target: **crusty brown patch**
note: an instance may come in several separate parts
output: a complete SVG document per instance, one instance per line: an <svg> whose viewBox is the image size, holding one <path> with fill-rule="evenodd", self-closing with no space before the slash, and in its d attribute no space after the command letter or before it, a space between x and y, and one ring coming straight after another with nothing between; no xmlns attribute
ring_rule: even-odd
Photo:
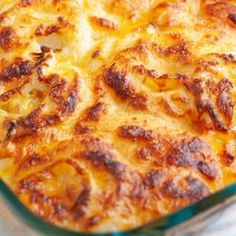
<svg viewBox="0 0 236 236"><path fill-rule="evenodd" d="M61 118L59 114L51 115L43 115L43 107L39 107L34 110L27 116L23 118L19 118L17 121L16 126L16 133L14 136L14 138L21 138L26 137L33 134L38 132L44 128L57 124L60 122Z"/></svg>
<svg viewBox="0 0 236 236"><path fill-rule="evenodd" d="M231 12L228 16L229 20L234 24L236 24L236 13L232 14Z"/></svg>
<svg viewBox="0 0 236 236"><path fill-rule="evenodd" d="M58 106L61 115L71 114L75 109L78 101L78 87L79 85L77 79L76 79L70 84L67 83L64 79L59 76L55 74L50 76L48 79L50 81L50 85L49 94L53 100Z"/></svg>
<svg viewBox="0 0 236 236"><path fill-rule="evenodd" d="M49 83L49 96L51 97L57 108L57 111L50 114L44 114L44 105L41 105L35 109L28 115L25 117L21 117L17 120L16 125L16 133L14 138L21 138L26 137L30 135L39 133L45 128L56 125L65 119L75 111L78 100L78 83L77 78L70 84L66 82L63 78L55 74L53 74L44 80L45 83Z"/></svg>
<svg viewBox="0 0 236 236"><path fill-rule="evenodd" d="M9 140L12 136L16 129L16 122L12 121L8 122L6 122L5 127L6 125L7 132L5 138L7 140Z"/></svg>
<svg viewBox="0 0 236 236"><path fill-rule="evenodd" d="M234 4L227 0L217 0L209 1L209 0L204 2L204 6L206 11L206 13L219 19L223 22L229 22L231 26L235 25L235 17L234 17L236 13L236 7Z"/></svg>
<svg viewBox="0 0 236 236"><path fill-rule="evenodd" d="M234 104L232 98L231 92L233 88L233 85L231 81L227 79L224 79L220 81L217 86L218 86L219 94L217 98L217 104L219 109L228 120L232 120L233 116L233 112Z"/></svg>
<svg viewBox="0 0 236 236"><path fill-rule="evenodd" d="M75 130L75 134L80 135L87 134L91 133L93 129L90 127L86 125L82 124L80 123L82 122L78 122L76 125Z"/></svg>
<svg viewBox="0 0 236 236"><path fill-rule="evenodd" d="M21 170L24 169L25 169L36 166L47 163L51 160L50 156L45 155L43 156L36 153L31 153L33 154L28 155L21 163L19 167Z"/></svg>
<svg viewBox="0 0 236 236"><path fill-rule="evenodd" d="M210 180L214 180L216 177L218 173L214 162L210 160L210 156L211 154L207 145L198 138L193 138L189 140L182 139L180 143L173 144L173 148L170 152L166 157L167 164L172 166L181 167L192 167L198 170L199 171Z"/></svg>
<svg viewBox="0 0 236 236"><path fill-rule="evenodd" d="M118 128L118 135L123 138L126 138L132 141L139 141L144 140L149 141L153 140L156 136L154 132L151 130L146 130L141 127L132 125L126 125Z"/></svg>
<svg viewBox="0 0 236 236"><path fill-rule="evenodd" d="M189 199L191 203L192 202L199 200L209 195L210 191L208 187L202 182L200 180L190 176L188 176L178 181L178 182L173 179L169 179L164 182L161 188L162 193L167 197L179 199L177 198L182 198Z"/></svg>
<svg viewBox="0 0 236 236"><path fill-rule="evenodd" d="M8 51L12 50L18 46L19 44L19 39L15 31L11 26L6 26L8 27L4 27L0 28L0 46L4 51Z"/></svg>
<svg viewBox="0 0 236 236"><path fill-rule="evenodd" d="M101 27L108 29L114 30L118 30L119 28L115 23L111 21L104 18L93 16L91 17L90 18L91 22L92 22Z"/></svg>
<svg viewBox="0 0 236 236"><path fill-rule="evenodd" d="M21 5L22 7L26 7L31 5L36 1L34 0L21 0Z"/></svg>
<svg viewBox="0 0 236 236"><path fill-rule="evenodd" d="M143 160L153 160L153 157L157 157L161 157L166 154L171 147L171 145L168 139L165 139L162 137L158 139L156 139L152 142L149 143L143 147L139 149L137 153L137 157L142 159ZM154 158L156 159L158 158Z"/></svg>
<svg viewBox="0 0 236 236"><path fill-rule="evenodd" d="M147 139L147 144L143 147L139 149L137 153L137 157L144 161L152 163L152 165L166 167L170 166L178 168L188 168L190 167L198 171L209 180L213 181L219 175L216 161L214 159L213 154L209 146L205 142L200 139L196 137L181 137L177 139L170 138L166 137L156 137L158 138Z"/></svg>
<svg viewBox="0 0 236 236"><path fill-rule="evenodd" d="M16 191L20 196L24 194L25 198L27 196L30 203L37 207L41 207L42 211L38 211L37 214L51 222L55 221L62 221L66 218L70 216L77 220L85 216L87 206L90 199L90 186L89 181L85 173L81 167L73 160L65 159L56 162L44 168L42 171L31 174L23 178L18 184ZM53 168L61 164L65 164L73 167L79 177L80 176L82 179L82 184L83 188L79 191L79 189L75 189L73 194L73 198L69 197L67 192L56 192L52 195L47 195L44 191L44 182L52 178L53 172Z"/></svg>
<svg viewBox="0 0 236 236"><path fill-rule="evenodd" d="M54 24L53 24L46 26L42 24L38 25L35 31L35 35L38 36L47 36L54 33L57 33L64 28L70 25L69 22L62 17L58 17L57 22Z"/></svg>
<svg viewBox="0 0 236 236"><path fill-rule="evenodd" d="M223 161L225 165L229 166L235 161L236 157L236 142L235 140L231 140L230 142L226 144L223 152Z"/></svg>
<svg viewBox="0 0 236 236"><path fill-rule="evenodd" d="M113 160L114 157L113 156L108 150L102 149L104 150L99 150L82 153L86 158L89 161L97 168L105 169L107 171L115 178L119 180L123 180L124 178L125 170L125 166L120 163L117 161Z"/></svg>
<svg viewBox="0 0 236 236"><path fill-rule="evenodd" d="M15 95L15 94L20 93L19 88L14 88L16 89L12 89L5 92L0 95L0 101L7 101L8 100Z"/></svg>
<svg viewBox="0 0 236 236"><path fill-rule="evenodd" d="M16 58L13 63L10 64L10 65L3 69L2 73L0 75L0 81L3 82L9 82L16 79L19 79L25 76L30 76L33 72L33 70L34 66L32 62L28 60L24 60L21 58Z"/></svg>
<svg viewBox="0 0 236 236"><path fill-rule="evenodd" d="M185 62L189 62L189 61L191 57L191 52L187 43L183 41L181 41L176 44L174 44L164 49L162 48L160 48L160 54L165 57L174 56L178 57L176 58L178 59Z"/></svg>
<svg viewBox="0 0 236 236"><path fill-rule="evenodd" d="M71 209L72 209L72 212L74 212L74 217L77 221L78 220L83 217L86 213L86 209L88 206L90 199L91 191L89 187L84 187L83 189L77 198L74 204Z"/></svg>
<svg viewBox="0 0 236 236"><path fill-rule="evenodd" d="M96 104L88 108L85 113L84 118L85 121L98 121L101 116L105 111L106 107L105 103L101 102L97 102Z"/></svg>
<svg viewBox="0 0 236 236"><path fill-rule="evenodd" d="M153 70L151 70L147 68L143 65L137 65L133 67L134 71L139 74L144 75L146 75L152 78L158 78L158 74L157 71Z"/></svg>
<svg viewBox="0 0 236 236"><path fill-rule="evenodd" d="M108 69L105 73L104 78L105 82L109 87L113 89L115 93L120 99L125 101L131 106L137 109L143 110L147 109L147 97L144 95L136 92L134 88L131 83L130 83L126 77L126 73L117 71L113 64L113 66Z"/></svg>
<svg viewBox="0 0 236 236"><path fill-rule="evenodd" d="M195 79L191 81L186 81L185 85L192 93L195 99L196 109L198 113L198 122L202 123L203 126L207 129L214 129L226 132L230 127L232 121L233 115L233 110L234 104L232 96L232 92L233 86L231 81L227 79L221 79L218 83L209 80L205 82L200 79ZM210 120L206 117L210 118L211 122L208 121Z"/></svg>
<svg viewBox="0 0 236 236"><path fill-rule="evenodd" d="M154 169L156 170L152 170L145 175L143 181L144 185L150 188L154 188L155 186L159 185L165 175L166 174L164 170L160 169Z"/></svg>

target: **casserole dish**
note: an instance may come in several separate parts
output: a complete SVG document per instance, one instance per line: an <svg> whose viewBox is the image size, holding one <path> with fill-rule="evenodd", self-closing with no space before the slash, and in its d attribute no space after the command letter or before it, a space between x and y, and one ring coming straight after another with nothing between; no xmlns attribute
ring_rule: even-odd
<svg viewBox="0 0 236 236"><path fill-rule="evenodd" d="M27 231L28 230L24 231L25 227L30 227L33 231L28 235L32 235L32 232L39 233L39 235L76 236L84 236L88 235L101 236L127 236L132 235L149 236L176 235L176 234L169 234L167 233L184 223L187 223L188 221L198 217L197 222L190 224L192 229L197 223L201 222L201 218L205 219L209 217L217 212L223 211L227 206L226 202L234 197L233 202L235 203L236 188L236 184L233 184L218 192L213 194L205 199L195 203L180 210L148 224L131 230L122 232L102 233L91 233L91 234L80 232L75 232L63 229L55 226L44 221L36 216L27 209L12 192L3 181L0 182L1 204L6 205L8 211L12 213L17 220L25 225L17 227L19 228L13 228L15 233L15 230L17 229L20 233L23 228L22 235L26 235ZM8 227L11 227L12 221L11 219L8 223ZM203 228L198 228L195 233L199 231L200 233ZM181 229L176 232L181 233ZM204 214L204 217L201 216ZM180 235L184 234L177 234Z"/></svg>
<svg viewBox="0 0 236 236"><path fill-rule="evenodd" d="M122 232L133 233L155 227L161 233L182 221L184 217L195 216L196 212L205 210L205 205L209 203L209 207L234 194L234 186L228 188L236 179L236 40L236 2L229 0L97 0L5 0L0 2L0 176L24 205L40 218L59 227L74 231L90 233ZM45 228L52 230L51 226L44 224ZM148 224L159 218L156 224ZM9 192L6 188L3 193Z"/></svg>

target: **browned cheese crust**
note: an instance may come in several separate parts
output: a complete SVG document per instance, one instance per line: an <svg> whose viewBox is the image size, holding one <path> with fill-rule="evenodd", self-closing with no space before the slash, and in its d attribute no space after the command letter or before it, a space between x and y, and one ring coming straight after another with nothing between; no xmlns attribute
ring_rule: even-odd
<svg viewBox="0 0 236 236"><path fill-rule="evenodd" d="M155 220L205 197L236 181L236 2L232 0L111 0L0 0L0 175L25 205L37 215L49 222L69 229L90 232L104 232L131 229Z"/></svg>

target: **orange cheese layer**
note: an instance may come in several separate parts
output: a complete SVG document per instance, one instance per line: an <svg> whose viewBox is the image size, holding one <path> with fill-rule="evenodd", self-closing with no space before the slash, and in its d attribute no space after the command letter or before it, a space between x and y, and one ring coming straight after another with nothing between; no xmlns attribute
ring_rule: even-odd
<svg viewBox="0 0 236 236"><path fill-rule="evenodd" d="M24 204L36 214L47 221L69 229L93 232L124 230L140 226L203 198L235 181L236 175L236 58L236 1L218 0L99 0L95 1L83 0L0 0L0 176L10 187Z"/></svg>

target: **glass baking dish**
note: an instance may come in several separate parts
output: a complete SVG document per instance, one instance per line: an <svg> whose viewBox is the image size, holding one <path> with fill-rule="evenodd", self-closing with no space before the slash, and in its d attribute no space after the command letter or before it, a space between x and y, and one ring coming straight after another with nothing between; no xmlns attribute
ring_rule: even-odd
<svg viewBox="0 0 236 236"><path fill-rule="evenodd" d="M104 233L90 234L93 235L109 235L114 236L137 235L143 236L160 235L177 235L167 233L177 228L189 221L193 220L197 217L197 222L204 218L205 219L215 212L220 211L226 208L227 203L231 198L235 203L236 189L236 183L235 183L213 194L206 198L184 208L178 211L158 219L155 221L137 228L128 231L122 232ZM15 195L4 182L0 180L0 201L2 205L6 208L7 214L3 213L4 216L11 214L13 218L17 221L21 222L21 225L32 232L37 232L41 235L49 235L66 236L75 235L80 236L89 235L88 233L76 232L71 231L64 229L58 227L46 222L35 215L22 204ZM21 235L35 235L31 233L27 234L25 233ZM1 206L1 211L5 211L2 208ZM13 226L12 220L10 223ZM183 235L189 235L188 233Z"/></svg>

